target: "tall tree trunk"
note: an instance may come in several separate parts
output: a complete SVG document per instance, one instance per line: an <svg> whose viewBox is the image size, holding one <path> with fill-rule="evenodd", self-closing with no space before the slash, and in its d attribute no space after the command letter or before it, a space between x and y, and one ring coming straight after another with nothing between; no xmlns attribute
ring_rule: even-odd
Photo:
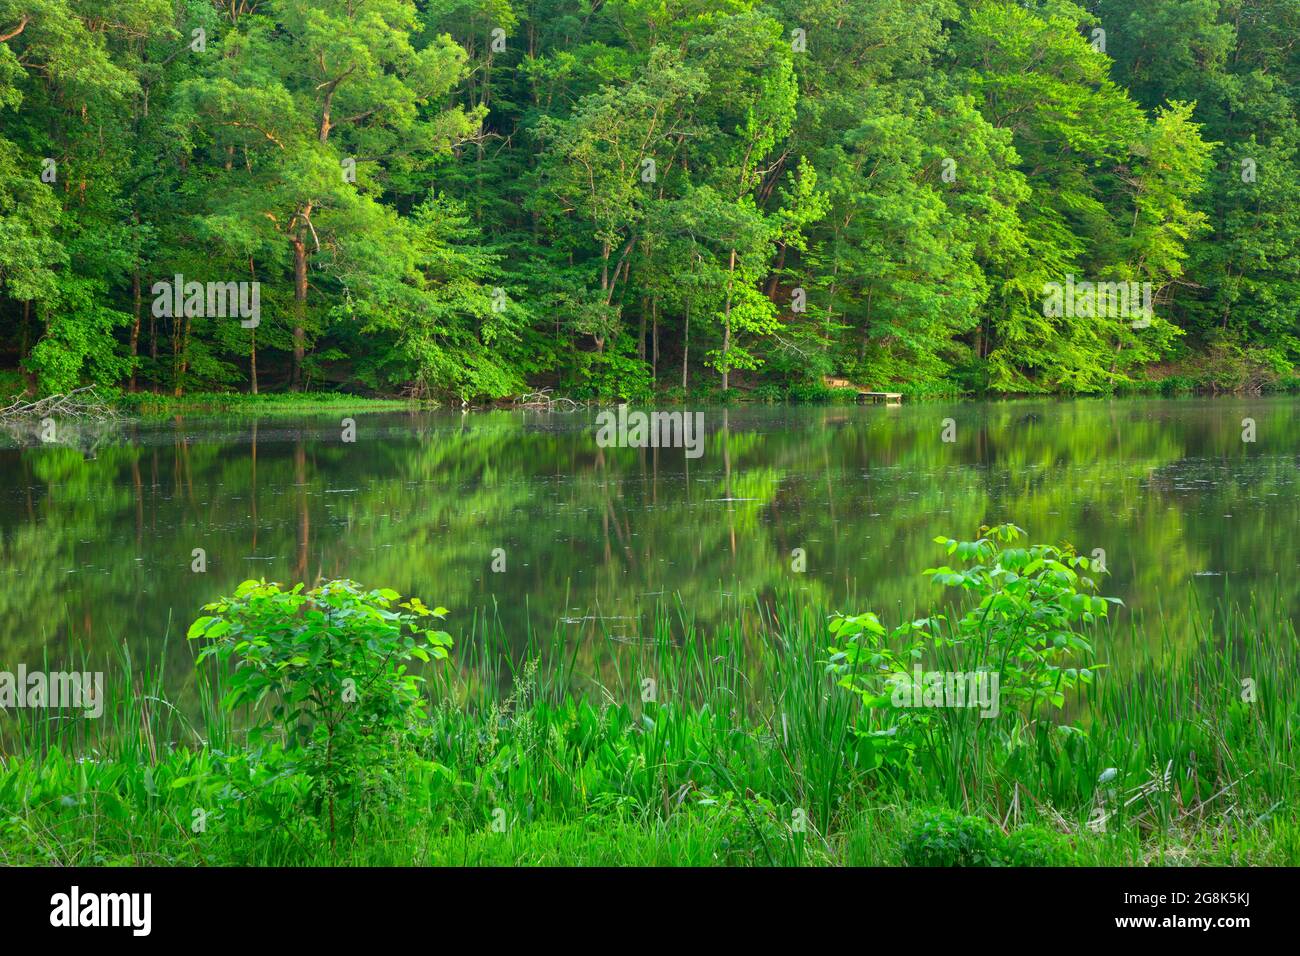
<svg viewBox="0 0 1300 956"><path fill-rule="evenodd" d="M291 240L294 256L294 277L295 299L294 326L292 331L293 341L293 361L291 381L291 388L295 391L302 391L302 367L305 354L305 325L307 290L307 255L305 243L301 238L296 237Z"/></svg>
<svg viewBox="0 0 1300 956"><path fill-rule="evenodd" d="M612 285L609 275L609 261L612 250L611 244L607 242L603 244L602 256L601 281L602 298L607 306L612 302ZM593 335L598 354L604 354L605 336L601 334Z"/></svg>
<svg viewBox="0 0 1300 956"><path fill-rule="evenodd" d="M137 392L137 378L136 361L138 353L138 345L142 319L141 317L142 299L139 267L137 263L133 273L133 288L134 318L130 334L129 351L132 364L129 386L129 391L133 393Z"/></svg>
<svg viewBox="0 0 1300 956"><path fill-rule="evenodd" d="M191 336L192 326L192 317L187 314L185 319L183 332L181 340L181 364L180 373L181 377L177 384L178 388L182 390L184 379L188 372L188 347ZM182 394L178 389L177 395Z"/></svg>
<svg viewBox="0 0 1300 956"><path fill-rule="evenodd" d="M729 387L729 355L731 336L731 328L730 317L732 298L732 288L736 258L736 251L734 247L730 251L729 274L724 313L724 332L722 354L723 369L722 374L722 386L724 393Z"/></svg>
<svg viewBox="0 0 1300 956"><path fill-rule="evenodd" d="M173 387L173 394L178 397L181 393L181 350L180 341L183 316L173 316L171 333L172 347Z"/></svg>
<svg viewBox="0 0 1300 956"><path fill-rule="evenodd" d="M682 369L682 387L684 391L688 388L688 367L689 345L690 313L690 299L688 298L685 304L684 341L683 346Z"/></svg>
<svg viewBox="0 0 1300 956"><path fill-rule="evenodd" d="M637 345L637 351L638 359L644 361L646 357L646 331L647 323L646 312L647 298L643 296L641 304Z"/></svg>
<svg viewBox="0 0 1300 956"><path fill-rule="evenodd" d="M657 382L657 365L659 354L659 326L657 312L657 297L652 302L652 356L651 360L652 368L652 384Z"/></svg>
<svg viewBox="0 0 1300 956"><path fill-rule="evenodd" d="M158 350L157 319L151 308L150 323L150 350L151 360L155 363L153 371L154 375L154 387L156 388Z"/></svg>
<svg viewBox="0 0 1300 956"><path fill-rule="evenodd" d="M183 319L179 316L173 318L173 372L174 376L173 389L174 396L178 397L182 395L184 378L188 368L187 355L189 338L191 329L192 317L185 315Z"/></svg>
<svg viewBox="0 0 1300 956"><path fill-rule="evenodd" d="M251 394L258 395L257 354L256 333L255 326L250 331L250 378ZM250 255L250 281L256 282L256 272L254 260Z"/></svg>

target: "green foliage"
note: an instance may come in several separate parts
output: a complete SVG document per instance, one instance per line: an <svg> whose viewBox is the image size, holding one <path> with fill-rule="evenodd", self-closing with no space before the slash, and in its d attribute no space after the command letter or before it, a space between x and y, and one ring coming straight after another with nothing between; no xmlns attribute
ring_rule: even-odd
<svg viewBox="0 0 1300 956"><path fill-rule="evenodd" d="M1105 573L1093 560L1075 554L1070 546L1034 545L1024 549L1014 544L1025 533L1012 524L980 529L984 537L971 542L937 537L936 541L965 564L954 569L944 566L925 570L938 585L960 588L963 596L978 599L978 606L968 610L940 640L978 649L983 664L999 672L1003 695L1031 718L1045 703L1060 709L1068 692L1093 680L1094 670L1089 666L1064 667L1078 658L1090 659L1094 648L1079 628L1091 628L1107 617L1109 605L1123 604L1118 598L1096 596L1097 584L1087 573Z"/></svg>
<svg viewBox="0 0 1300 956"><path fill-rule="evenodd" d="M1090 559L1075 555L1070 548L1047 545L1017 546L1024 532L1012 524L981 528L981 537L967 542L940 536L934 540L960 563L925 570L934 583L959 590L955 607L962 612L955 620L942 612L887 628L874 612L834 617L828 627L836 643L829 650L828 671L863 703L865 720L856 732L870 745L874 763L901 773L919 764L934 770L944 767L960 775L960 758L936 741L936 733L952 732L957 727L985 721L1009 740L1021 740L1026 729L1052 710L1060 710L1078 687L1092 683L1098 668L1087 632L1106 619L1109 606L1121 601L1097 596ZM978 717L971 713L977 704L983 709Z"/></svg>
<svg viewBox="0 0 1300 956"><path fill-rule="evenodd" d="M1241 392L1256 394L1274 387L1288 371L1289 363L1282 349L1258 347L1244 347L1231 342L1217 341L1205 353L1186 363L1191 379L1199 387L1212 392Z"/></svg>
<svg viewBox="0 0 1300 956"><path fill-rule="evenodd" d="M943 614L903 623L889 633L874 613L837 617L830 625L841 646L832 648L831 668L841 676L841 683L874 706L898 690L911 692L907 667L925 653L951 646L973 655L967 662L999 676L1002 693L1030 719L1045 705L1061 708L1069 691L1094 679L1091 667L1062 667L1077 656L1090 657L1094 648L1078 627L1090 627L1106 617L1109 605L1122 603L1116 598L1095 597L1096 582L1084 575L1092 566L1090 559L1076 555L1068 548L1047 545L1013 546L1024 532L1010 524L981 529L985 536L970 542L941 537L934 540L963 563L956 569L944 565L924 571L936 584L961 589L961 600L975 604L953 623Z"/></svg>
<svg viewBox="0 0 1300 956"><path fill-rule="evenodd" d="M1027 825L1004 835L985 819L944 809L924 811L902 839L901 851L904 862L909 866L938 867L1012 866L1018 867L1062 866L1072 862L1070 848L1062 835L1038 825Z"/></svg>
<svg viewBox="0 0 1300 956"><path fill-rule="evenodd" d="M2 360L47 393L91 382L177 394L193 390L304 390L325 387L468 402L506 398L541 385L599 399L640 397L703 380L762 399L834 374L919 395L989 392L1113 393L1173 360L1235 347L1259 355L1285 380L1300 360L1293 304L1300 295L1300 75L1287 40L1300 25L1293 7L1271 0L1250 17L1218 0L1052 2L848 0L838 6L787 0L761 5L739 0L697 10L624 0L577 14L569 0L545 0L525 8L504 0L274 0L249 6L139 0L116 5L113 18L69 0L0 3L0 336L8 345ZM150 288L180 273L195 281L258 281L265 316L255 329L221 316L153 316ZM1086 281L1151 283L1155 314L1135 326L1132 315L1045 315L1045 285L1070 275ZM1244 391L1270 386L1253 375L1207 374L1198 388Z"/></svg>
<svg viewBox="0 0 1300 956"><path fill-rule="evenodd" d="M301 584L284 591L278 584L247 580L232 595L204 606L206 612L188 628L187 638L206 641L195 662L211 657L232 667L222 704L229 709L269 702L271 719L251 729L250 739L258 743L271 734L281 735L311 782L311 792L319 807L328 807L331 833L336 827L336 801L352 823L361 813L374 811L395 793L414 722L424 715L420 685L424 678L408 669L413 661L445 660L452 638L445 632L431 628L429 618L442 618L445 608L428 609L417 597L404 601L392 589L364 590L354 582L339 579L305 591Z"/></svg>
<svg viewBox="0 0 1300 956"><path fill-rule="evenodd" d="M622 348L626 343L621 339L615 347L603 352L579 352L574 355L572 367L564 370L563 382L568 392L577 398L615 398L628 402L647 399L653 391L646 366Z"/></svg>
<svg viewBox="0 0 1300 956"><path fill-rule="evenodd" d="M1003 842L1000 855L1004 865L1015 867L1041 867L1069 865L1072 861L1071 847L1060 833L1035 825L1027 825L1012 831Z"/></svg>
<svg viewBox="0 0 1300 956"><path fill-rule="evenodd" d="M982 818L962 815L955 812L939 810L924 814L902 840L902 857L907 865L921 867L969 867L998 865L999 860L997 853L998 837L992 825Z"/></svg>
<svg viewBox="0 0 1300 956"><path fill-rule="evenodd" d="M786 393L791 400L804 403L824 404L833 402L838 398L847 401L846 397L836 394L844 390L831 389L819 383L797 383L790 386Z"/></svg>
<svg viewBox="0 0 1300 956"><path fill-rule="evenodd" d="M223 708L229 668L198 667L199 714L187 714L165 691L162 668L124 658L108 675L103 719L46 720L18 707L0 725L0 863L67 866L123 864L258 865L615 865L993 865L1296 864L1300 845L1293 816L1280 811L1297 799L1297 778L1288 765L1300 680L1300 646L1285 606L1194 612L1204 637L1183 653L1140 661L1130 674L1094 685L1084 734L1039 727L1028 742L988 734L977 752L962 750L969 727L935 724L933 731L972 768L952 799L936 799L923 775L885 781L848 732L857 715L814 663L829 637L824 610L789 603L771 620L741 618L706 635L677 620L656 619L654 639L592 663L605 677L593 697L585 662L576 667L566 627L522 661L507 635L487 632L457 642L457 667L431 670L438 703L417 724L408 752L385 747L384 801L332 833L326 820L304 811L321 789L306 771L302 746L276 741L288 728L262 719L261 708ZM252 592L228 601L276 635L261 660L291 660L292 635L310 626L305 602L284 619L294 593L256 583L266 614L254 612ZM360 618L347 634L397 626L412 613L393 598L349 586L334 596ZM640 700L643 674L657 675L661 703ZM1242 702L1241 673L1258 675L1258 701ZM1170 621L1134 622L1132 637L1168 629ZM1088 826L1098 806L1111 808L1105 834ZM230 644L230 634L217 634L204 649ZM337 689L339 674L325 673L320 680ZM1004 836L991 821L1015 821ZM1053 809L1039 814L1025 794Z"/></svg>
<svg viewBox="0 0 1300 956"><path fill-rule="evenodd" d="M757 796L739 796L727 791L718 797L701 797L695 805L693 815L704 822L716 841L716 863L728 866L769 864L784 856L791 835L780 819L778 810L771 801Z"/></svg>
<svg viewBox="0 0 1300 956"><path fill-rule="evenodd" d="M131 363L117 352L112 334L114 329L129 322L129 316L103 306L102 283L87 280L71 279L62 284L53 300L42 304L41 313L47 316L45 333L23 363L26 369L35 375L42 393L67 392L85 382L108 386L121 381L128 374Z"/></svg>

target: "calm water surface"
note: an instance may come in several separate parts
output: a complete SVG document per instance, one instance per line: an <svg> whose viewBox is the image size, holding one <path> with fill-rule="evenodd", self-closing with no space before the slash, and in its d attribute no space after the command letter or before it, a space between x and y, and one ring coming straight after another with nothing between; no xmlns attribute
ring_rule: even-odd
<svg viewBox="0 0 1300 956"><path fill-rule="evenodd" d="M202 604L252 576L290 582L344 576L448 606L453 634L479 608L494 607L508 633L569 628L575 641L598 631L635 641L656 602L679 601L706 627L746 596L768 597L793 589L831 609L912 613L933 603L934 591L919 572L941 560L934 535L973 536L980 524L1014 520L1038 540L1067 540L1085 553L1104 548L1111 573L1105 589L1139 612L1163 606L1174 640L1190 639L1189 590L1209 600L1267 592L1294 616L1299 609L1297 529L1300 523L1300 399L1091 400L817 408L781 407L706 410L703 456L688 460L681 449L602 449L595 443L595 410L565 415L530 412L357 414L355 443L342 441L341 414L296 419L186 418L120 427L109 435L72 435L73 444L0 448L0 670L80 648L104 656L125 642L139 659L156 652L170 632L172 654L188 656L182 636ZM1243 418L1255 420L1256 442L1242 441ZM206 573L191 570L196 547L206 552ZM806 553L806 573L792 571L793 549ZM956 423L956 441L942 441L945 418Z"/></svg>

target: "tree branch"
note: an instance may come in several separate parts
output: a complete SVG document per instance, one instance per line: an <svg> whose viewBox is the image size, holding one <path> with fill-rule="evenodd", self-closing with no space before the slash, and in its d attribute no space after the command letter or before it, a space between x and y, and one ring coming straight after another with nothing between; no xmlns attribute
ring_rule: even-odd
<svg viewBox="0 0 1300 956"><path fill-rule="evenodd" d="M0 42L5 42L21 34L30 21L30 14L24 14L21 19L17 27L10 32L0 35Z"/></svg>

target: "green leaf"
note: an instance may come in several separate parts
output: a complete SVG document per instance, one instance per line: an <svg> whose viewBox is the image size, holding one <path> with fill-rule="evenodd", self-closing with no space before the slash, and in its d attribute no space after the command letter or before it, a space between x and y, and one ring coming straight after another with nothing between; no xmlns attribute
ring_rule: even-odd
<svg viewBox="0 0 1300 956"><path fill-rule="evenodd" d="M187 632L187 639L193 639L201 635L209 624L217 619L211 616L202 616L195 620L190 626Z"/></svg>

